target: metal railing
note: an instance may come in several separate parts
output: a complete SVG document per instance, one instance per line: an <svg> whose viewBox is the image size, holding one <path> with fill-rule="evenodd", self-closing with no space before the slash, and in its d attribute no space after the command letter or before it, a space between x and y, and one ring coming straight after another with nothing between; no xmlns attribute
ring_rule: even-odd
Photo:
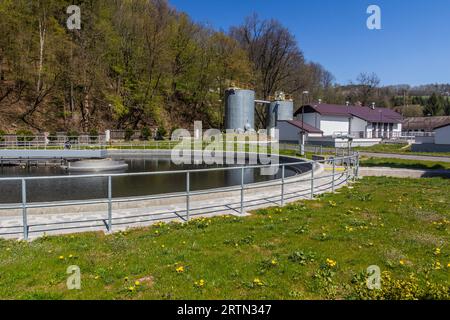
<svg viewBox="0 0 450 320"><path fill-rule="evenodd" d="M0 205L0 210L21 210L22 224L11 226L0 226L0 229L12 231L0 232L0 236L21 236L28 241L30 233L43 233L52 231L98 227L106 227L107 232L112 232L114 225L132 225L136 223L132 221L128 222L120 221L140 218L138 222L142 222L142 218L152 221L180 218L185 221L189 221L192 216L191 199L195 196L225 192L240 192L240 201L236 210L241 214L245 213L246 206L245 193L250 190L272 187L279 187L281 192L268 199L265 195L264 200L279 202L283 207L287 200L294 200L308 197L312 199L318 192L333 191L340 185L345 184L350 180L357 178L359 173L359 154L355 153L349 156L332 158L320 161L303 161L271 165L264 165L188 170L116 174L100 174L73 176L18 177L8 178L0 178L0 182L7 182L16 181L20 182L21 198L21 203ZM30 202L27 198L27 185L29 181L68 179L84 179L87 178L103 178L107 180L107 193L105 198L92 200L79 200L44 203L40 202ZM113 177L128 177L170 175L184 174L186 178L186 186L184 192L122 198L113 198L113 192L114 188ZM107 217L102 219L81 220L77 221L71 220L59 222L33 224L28 222L28 209L90 205L107 204ZM152 200L158 200L185 197L185 210L183 215L169 211L165 213L138 215L114 218L113 203L127 203ZM241 185L228 187L194 191L191 187L191 174L218 171L234 171L240 171ZM281 178L270 182L245 184L245 169L267 169L275 167L281 168ZM286 167L293 167L307 164L311 164L311 171L300 176L286 177ZM315 171L320 163L331 165L332 173L323 175L315 175ZM306 183L310 182L309 188L289 192L286 187L295 184ZM75 225L78 223L97 223L94 225ZM330 180L321 185L317 182L325 179ZM203 211L212 207L201 208L203 214L208 213ZM338 172L337 167L342 167L343 171ZM67 228L67 224L74 225ZM237 204L228 204L229 207Z"/></svg>

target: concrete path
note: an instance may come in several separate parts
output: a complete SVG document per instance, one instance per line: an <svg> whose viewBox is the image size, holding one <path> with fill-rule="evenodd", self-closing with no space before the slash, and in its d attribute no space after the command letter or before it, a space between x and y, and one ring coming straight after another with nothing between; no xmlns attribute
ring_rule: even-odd
<svg viewBox="0 0 450 320"><path fill-rule="evenodd" d="M360 152L360 156L379 158L392 158L399 159L412 160L427 161L446 162L450 162L450 157L427 156L423 155L414 155L398 154L378 153Z"/></svg>
<svg viewBox="0 0 450 320"><path fill-rule="evenodd" d="M107 210L102 211L67 213L66 212L46 214L28 214L29 238L34 239L45 234L54 235L93 231L101 231L106 232L107 216ZM130 227L144 227L162 221L173 221L186 222L186 200L181 196L179 201L171 204L148 205L148 203L139 207L138 203L135 208L121 208L117 206L113 207L113 231L125 230ZM192 195L190 201L190 217L208 217L222 215L235 215L240 216L240 190L233 190L216 193L197 195ZM245 211L281 205L281 182L276 182L251 188L245 191L244 206ZM310 199L311 193L310 173L294 178L286 179L284 203L289 203L304 199ZM13 215L0 215L0 237L16 239L23 236L22 217L20 211ZM315 195L332 191L332 168L321 166L319 170L315 170L315 180L314 187ZM335 183L336 190L347 184L347 173L343 172L342 168L337 168Z"/></svg>

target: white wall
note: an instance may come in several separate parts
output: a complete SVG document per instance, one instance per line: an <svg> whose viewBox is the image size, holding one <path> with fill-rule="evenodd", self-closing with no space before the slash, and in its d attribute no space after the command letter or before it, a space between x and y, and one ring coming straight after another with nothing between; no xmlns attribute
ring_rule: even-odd
<svg viewBox="0 0 450 320"><path fill-rule="evenodd" d="M351 121L351 131L354 132L365 132L368 124L367 121L361 119L356 117L353 117Z"/></svg>
<svg viewBox="0 0 450 320"><path fill-rule="evenodd" d="M450 145L450 125L447 126L439 129L438 128L435 132L435 142L436 144L445 145Z"/></svg>
<svg viewBox="0 0 450 320"><path fill-rule="evenodd" d="M320 121L321 115L317 113L305 113L304 116L304 122L318 129L322 129L320 127ZM297 115L297 119L298 121L302 121L302 114Z"/></svg>
<svg viewBox="0 0 450 320"><path fill-rule="evenodd" d="M348 133L349 125L349 118L346 116L322 116L321 119L320 128L325 136L329 136L333 135L338 132L341 132Z"/></svg>
<svg viewBox="0 0 450 320"><path fill-rule="evenodd" d="M276 128L279 130L279 140L282 141L298 142L299 140L299 135L300 129L292 125L287 122L279 121Z"/></svg>

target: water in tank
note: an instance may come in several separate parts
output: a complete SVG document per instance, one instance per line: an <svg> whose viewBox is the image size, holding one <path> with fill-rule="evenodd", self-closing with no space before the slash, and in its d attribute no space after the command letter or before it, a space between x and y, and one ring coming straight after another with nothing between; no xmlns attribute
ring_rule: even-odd
<svg viewBox="0 0 450 320"><path fill-rule="evenodd" d="M255 92L252 90L246 90L233 88L227 90L225 94L225 100L226 104L225 113L225 121L226 129L231 129L239 131L245 131L249 127L253 129L255 126Z"/></svg>
<svg viewBox="0 0 450 320"><path fill-rule="evenodd" d="M287 121L293 120L294 106L294 102L291 100L280 100L271 102L267 109L267 128L270 129L276 127L278 121L286 120Z"/></svg>

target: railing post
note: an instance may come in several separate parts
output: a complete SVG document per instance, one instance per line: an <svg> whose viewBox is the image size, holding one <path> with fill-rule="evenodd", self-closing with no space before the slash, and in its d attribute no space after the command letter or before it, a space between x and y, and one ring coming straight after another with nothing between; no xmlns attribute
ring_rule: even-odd
<svg viewBox="0 0 450 320"><path fill-rule="evenodd" d="M314 199L314 174L315 164L316 163L312 162L311 179L311 199Z"/></svg>
<svg viewBox="0 0 450 320"><path fill-rule="evenodd" d="M108 232L112 232L112 177L110 176L108 176Z"/></svg>
<svg viewBox="0 0 450 320"><path fill-rule="evenodd" d="M240 207L240 212L242 216L244 213L244 183L245 185L244 177L244 173L245 169L243 166L241 169L241 190Z"/></svg>
<svg viewBox="0 0 450 320"><path fill-rule="evenodd" d="M285 203L284 195L285 191L285 166L283 163L282 168L282 176L281 193L281 206L283 207Z"/></svg>
<svg viewBox="0 0 450 320"><path fill-rule="evenodd" d="M359 177L359 163L360 165L359 153L357 153L356 156L356 171L355 176L357 180Z"/></svg>
<svg viewBox="0 0 450 320"><path fill-rule="evenodd" d="M332 179L332 191L334 194L335 190L335 184L336 168L336 158L334 158L333 161Z"/></svg>
<svg viewBox="0 0 450 320"><path fill-rule="evenodd" d="M188 171L186 175L186 217L187 221L190 221L190 172Z"/></svg>
<svg viewBox="0 0 450 320"><path fill-rule="evenodd" d="M347 183L350 179L350 172L351 162L350 164L351 158L349 157L347 157L346 164L346 181Z"/></svg>
<svg viewBox="0 0 450 320"><path fill-rule="evenodd" d="M23 234L24 240L28 240L29 237L28 232L29 234L28 229L27 210L27 201L26 184L26 180L24 179L22 179L22 204L23 224Z"/></svg>

